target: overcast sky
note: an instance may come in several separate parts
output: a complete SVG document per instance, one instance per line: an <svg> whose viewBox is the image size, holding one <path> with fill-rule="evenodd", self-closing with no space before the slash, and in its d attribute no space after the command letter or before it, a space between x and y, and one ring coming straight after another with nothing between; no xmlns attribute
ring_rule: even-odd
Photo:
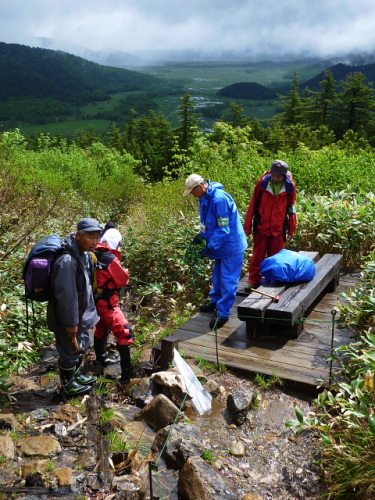
<svg viewBox="0 0 375 500"><path fill-rule="evenodd" d="M117 0L0 0L0 41L52 48L76 53L78 47L94 50L119 50L137 55L154 50L159 51L172 50L201 51L208 55L228 51L244 52L251 56L262 54L279 56L284 54L331 56L363 51L373 53L375 46L375 0Z"/></svg>

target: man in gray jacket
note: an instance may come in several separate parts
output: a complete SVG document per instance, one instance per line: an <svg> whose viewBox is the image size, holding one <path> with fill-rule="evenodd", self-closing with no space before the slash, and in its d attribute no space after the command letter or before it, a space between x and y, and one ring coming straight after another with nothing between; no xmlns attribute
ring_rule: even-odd
<svg viewBox="0 0 375 500"><path fill-rule="evenodd" d="M56 347L59 354L59 367L61 384L66 396L72 396L89 392L96 377L83 375L79 369L83 356L77 353L72 341L76 338L79 346L85 352L90 346L89 329L95 326L99 319L94 302L92 286L93 268L91 253L98 243L102 229L98 221L91 218L86 218L77 223L77 231L68 235L64 241L62 254L58 256L53 265L51 277L52 299L48 302L47 315L48 328L55 333Z"/></svg>

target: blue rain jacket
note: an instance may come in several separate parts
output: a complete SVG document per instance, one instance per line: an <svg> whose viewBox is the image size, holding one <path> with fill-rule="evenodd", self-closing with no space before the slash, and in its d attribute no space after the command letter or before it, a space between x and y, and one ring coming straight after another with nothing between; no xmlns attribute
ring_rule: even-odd
<svg viewBox="0 0 375 500"><path fill-rule="evenodd" d="M223 258L241 253L247 248L247 240L243 228L236 204L231 196L223 190L223 185L217 182L209 182L209 186L205 195L200 200L201 235L206 239L209 254L209 258L213 260Z"/></svg>

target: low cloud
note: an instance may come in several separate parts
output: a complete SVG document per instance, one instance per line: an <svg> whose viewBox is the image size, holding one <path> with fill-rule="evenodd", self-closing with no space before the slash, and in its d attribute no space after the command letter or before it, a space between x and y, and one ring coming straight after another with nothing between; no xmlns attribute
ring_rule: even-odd
<svg viewBox="0 0 375 500"><path fill-rule="evenodd" d="M107 50L117 50L140 56L145 53L175 51L202 53L208 56L231 52L256 57L260 55L272 57L305 54L323 56L343 55L349 52L373 52L375 45L375 3L371 0L325 0L319 3L308 0L231 0L159 0L140 0L136 2L128 0L65 0L61 3L48 0L31 0L21 3L10 0L2 0L0 7L0 25L3 42L42 46L74 52L79 47L94 51Z"/></svg>

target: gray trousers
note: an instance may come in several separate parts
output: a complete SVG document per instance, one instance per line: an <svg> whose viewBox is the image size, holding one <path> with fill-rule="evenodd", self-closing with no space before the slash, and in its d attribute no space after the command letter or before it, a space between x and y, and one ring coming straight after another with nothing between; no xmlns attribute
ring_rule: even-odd
<svg viewBox="0 0 375 500"><path fill-rule="evenodd" d="M82 355L74 354L75 349L72 341L65 329L66 328L60 327L54 332L56 341L56 348L59 354L59 365L64 368L70 368L78 364ZM91 341L90 338L89 331L81 327L78 331L77 340L79 345L85 352L89 349Z"/></svg>

